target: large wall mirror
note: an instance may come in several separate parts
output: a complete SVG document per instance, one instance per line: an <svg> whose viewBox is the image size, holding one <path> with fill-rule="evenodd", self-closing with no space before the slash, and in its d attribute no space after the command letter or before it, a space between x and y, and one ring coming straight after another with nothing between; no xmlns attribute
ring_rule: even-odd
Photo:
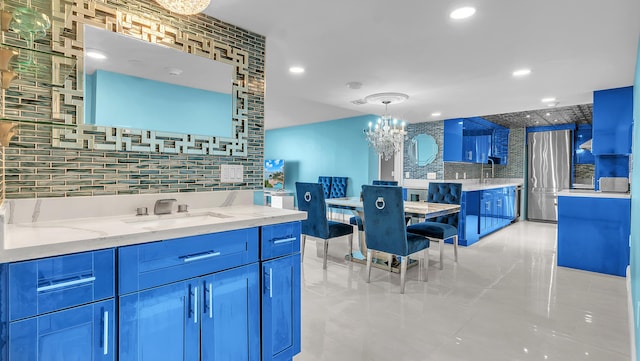
<svg viewBox="0 0 640 361"><path fill-rule="evenodd" d="M248 155L248 87L249 59L246 51L216 41L215 27L205 25L215 21L204 14L187 18L177 18L161 8L145 8L143 12L134 12L133 8L90 1L72 3L71 14L64 26L53 27L54 50L78 59L75 76L53 92L54 104L60 104L54 111L71 108L76 110L62 112L65 124L76 127L54 128L52 134L52 146L64 148L242 156ZM99 62L84 55L91 50L100 52L109 57ZM204 103L194 101L201 98L205 99Z"/></svg>
<svg viewBox="0 0 640 361"><path fill-rule="evenodd" d="M411 139L410 144L409 155L412 161L415 165L422 166L426 166L434 161L438 153L438 147L435 139L431 135L425 134L418 134Z"/></svg>
<svg viewBox="0 0 640 361"><path fill-rule="evenodd" d="M156 131L226 137L231 138L233 69L232 65L183 52L179 50L137 39L118 33L85 25L84 34L84 124L134 129L144 129Z"/></svg>

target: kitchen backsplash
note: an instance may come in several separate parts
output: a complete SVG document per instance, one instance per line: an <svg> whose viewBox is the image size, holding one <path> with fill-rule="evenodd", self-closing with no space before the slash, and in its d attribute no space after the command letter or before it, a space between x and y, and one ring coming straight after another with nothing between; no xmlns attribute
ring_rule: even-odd
<svg viewBox="0 0 640 361"><path fill-rule="evenodd" d="M122 151L73 150L52 147L52 127L39 124L19 124L18 132L5 154L6 198L56 197L205 191L261 189L263 180L264 128L264 89L265 37L201 14L194 16L176 16L172 18L180 27L209 38L216 42L249 54L248 79L247 83L248 101L247 107L248 129L244 129L248 142L247 156L192 155ZM36 83L20 86L20 91L7 90L7 101L18 102L29 106L34 120L48 120L52 115L52 103L51 90ZM163 18L170 14L153 2L134 0L107 0L106 5ZM242 183L220 183L220 168L222 164L243 165L244 177Z"/></svg>

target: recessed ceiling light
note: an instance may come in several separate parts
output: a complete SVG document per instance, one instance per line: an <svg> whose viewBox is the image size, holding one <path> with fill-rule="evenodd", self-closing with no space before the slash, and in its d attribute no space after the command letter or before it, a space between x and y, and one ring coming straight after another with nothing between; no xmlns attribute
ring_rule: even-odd
<svg viewBox="0 0 640 361"><path fill-rule="evenodd" d="M450 14L450 18L456 20L464 19L470 17L474 15L476 11L476 9L472 7L462 7L452 11Z"/></svg>
<svg viewBox="0 0 640 361"><path fill-rule="evenodd" d="M550 113L546 113L546 116L550 116Z"/></svg>
<svg viewBox="0 0 640 361"><path fill-rule="evenodd" d="M530 115L526 115L526 118L530 118Z"/></svg>
<svg viewBox="0 0 640 361"><path fill-rule="evenodd" d="M107 58L106 54L100 51L93 49L87 49L86 54L86 56L90 57L94 59L102 60Z"/></svg>
<svg viewBox="0 0 640 361"><path fill-rule="evenodd" d="M346 83L346 86L350 89L359 89L364 85L361 82L353 81L351 82Z"/></svg>
<svg viewBox="0 0 640 361"><path fill-rule="evenodd" d="M432 115L430 116L436 117L441 116L441 113L439 112L435 112L430 114Z"/></svg>
<svg viewBox="0 0 640 361"><path fill-rule="evenodd" d="M558 122L558 119L554 119L554 122Z"/></svg>
<svg viewBox="0 0 640 361"><path fill-rule="evenodd" d="M515 77L522 77L530 74L531 73L531 69L520 69L515 71L511 74Z"/></svg>
<svg viewBox="0 0 640 361"><path fill-rule="evenodd" d="M547 98L542 98L541 101L545 103L553 102L557 99L553 97L545 97Z"/></svg>
<svg viewBox="0 0 640 361"><path fill-rule="evenodd" d="M289 70L290 72L296 74L300 74L305 72L305 69L303 67L297 66L292 66L294 67L290 67Z"/></svg>

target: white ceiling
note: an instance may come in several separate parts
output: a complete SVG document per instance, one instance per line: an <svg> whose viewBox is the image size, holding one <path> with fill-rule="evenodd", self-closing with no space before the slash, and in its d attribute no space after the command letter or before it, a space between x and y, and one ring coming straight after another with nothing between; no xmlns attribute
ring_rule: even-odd
<svg viewBox="0 0 640 361"><path fill-rule="evenodd" d="M556 97L560 107L592 102L592 91L632 85L640 30L640 1L636 0L467 0L463 1L423 0L328 0L318 1L296 0L213 0L205 14L266 36L266 77L265 128L271 129L373 113L383 114L384 106L375 104L355 105L350 102L378 92L402 92L411 96L405 103L390 106L390 112L413 123L458 117L479 116L544 108L542 97ZM473 18L455 21L448 18L450 11L462 5L472 5L478 10ZM532 73L525 78L515 79L511 73L518 68L532 68ZM306 67L306 73L299 75L289 74L288 68L295 65ZM363 82L362 88L354 91L344 85L351 81ZM441 117L431 117L432 112L442 112Z"/></svg>

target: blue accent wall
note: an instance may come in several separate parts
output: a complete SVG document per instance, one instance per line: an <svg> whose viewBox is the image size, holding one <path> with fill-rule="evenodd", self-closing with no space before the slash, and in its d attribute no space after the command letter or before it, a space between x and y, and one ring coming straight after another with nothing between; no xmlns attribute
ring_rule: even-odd
<svg viewBox="0 0 640 361"><path fill-rule="evenodd" d="M232 127L232 95L160 82L106 71L98 70L92 75L87 76L86 96L90 104L85 111L85 123L90 124L170 132L231 137Z"/></svg>
<svg viewBox="0 0 640 361"><path fill-rule="evenodd" d="M265 146L264 155L265 159L285 159L285 190L295 191L295 182L317 182L319 176L337 176L348 177L347 196L359 196L362 184L370 184L373 179L377 179L378 169L378 155L370 149L364 136L363 129L368 128L368 123L377 121L378 116L366 115L298 126L265 131Z"/></svg>
<svg viewBox="0 0 640 361"><path fill-rule="evenodd" d="M630 257L631 275L632 300L634 316L635 341L636 349L640 350L640 283L640 183L640 156L634 156L633 161L632 168L636 170L631 182L631 237L630 241L631 251ZM640 42L639 42L634 85L633 92L634 99L633 112L633 149L632 154L640 154L637 150L640 145ZM640 358L636 357L636 361L640 361Z"/></svg>

